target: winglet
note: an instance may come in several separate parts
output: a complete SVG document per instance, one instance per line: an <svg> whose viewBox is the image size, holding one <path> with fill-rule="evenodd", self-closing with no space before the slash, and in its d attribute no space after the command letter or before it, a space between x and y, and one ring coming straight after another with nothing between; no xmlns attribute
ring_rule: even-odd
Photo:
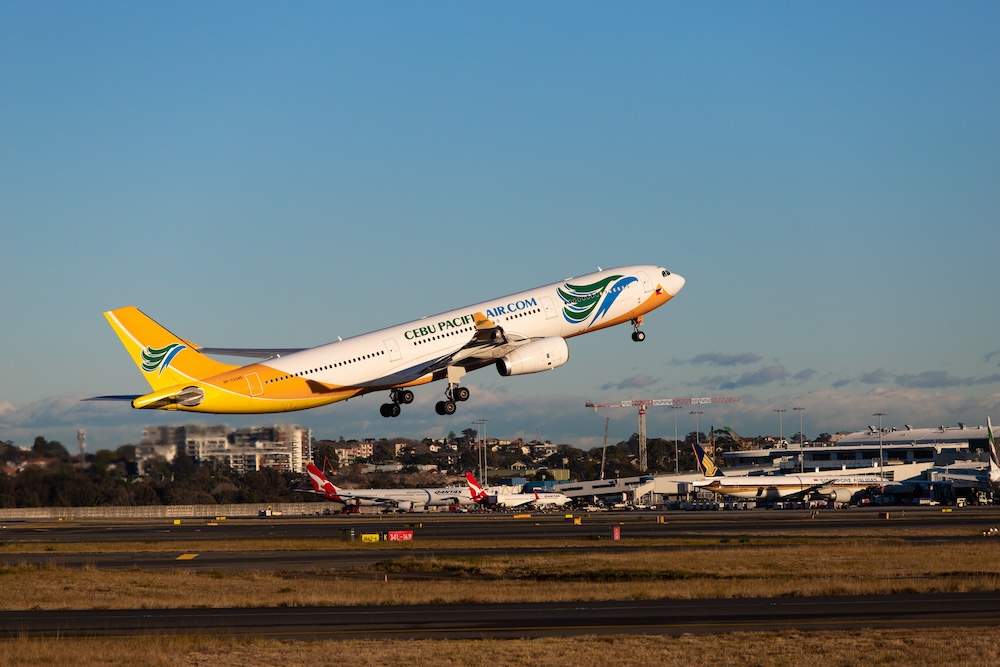
<svg viewBox="0 0 1000 667"><path fill-rule="evenodd" d="M474 313L475 326L477 330L491 329L495 328L496 324L481 312Z"/></svg>
<svg viewBox="0 0 1000 667"><path fill-rule="evenodd" d="M472 345L489 345L506 344L506 338L504 332L496 323L481 312L476 312L473 316L475 327L475 332L470 343Z"/></svg>

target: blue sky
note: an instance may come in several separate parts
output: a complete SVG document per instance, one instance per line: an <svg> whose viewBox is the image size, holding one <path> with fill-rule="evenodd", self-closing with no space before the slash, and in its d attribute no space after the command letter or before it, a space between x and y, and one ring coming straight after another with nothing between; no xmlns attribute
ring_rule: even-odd
<svg viewBox="0 0 1000 667"><path fill-rule="evenodd" d="M778 433L775 408L786 408L784 435L799 430L792 406L804 406L805 434L863 428L881 411L889 424L983 423L1000 401L996 250L1000 236L1000 45L995 36L1000 6L991 2L701 3L239 3L9 2L0 4L0 200L4 286L0 294L0 439L28 445L37 434L72 445L77 427L88 429L91 450L137 441L144 423L300 423L322 437L440 436L487 417L489 435L539 437L586 446L600 444L605 421L582 404L645 397L739 395L740 404L706 408L700 427L727 425L746 435ZM432 411L443 387L430 384L397 420L378 417L379 395L305 412L246 419L136 412L122 404L79 403L82 396L145 391L145 385L100 312L133 303L181 335L206 345L274 347L318 344L613 265L660 263L688 278L679 297L648 318L646 343L632 344L627 326L572 340L570 364L540 376L502 378L488 369L467 377L473 398L449 419ZM611 410L611 439L626 439L636 428L632 410ZM650 411L650 435L673 436L673 413ZM695 428L686 410L679 418L682 434Z"/></svg>

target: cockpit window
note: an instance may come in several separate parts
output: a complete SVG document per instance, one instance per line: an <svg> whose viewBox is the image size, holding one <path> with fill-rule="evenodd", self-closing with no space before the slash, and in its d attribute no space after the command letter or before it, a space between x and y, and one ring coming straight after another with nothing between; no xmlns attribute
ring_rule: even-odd
<svg viewBox="0 0 1000 667"><path fill-rule="evenodd" d="M670 274L671 273L667 270L665 268L662 272L662 276L665 277L669 276Z"/></svg>

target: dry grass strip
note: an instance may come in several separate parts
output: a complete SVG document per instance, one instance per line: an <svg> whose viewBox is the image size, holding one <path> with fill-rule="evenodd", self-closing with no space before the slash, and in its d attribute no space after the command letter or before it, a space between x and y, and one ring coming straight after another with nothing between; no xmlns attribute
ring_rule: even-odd
<svg viewBox="0 0 1000 667"><path fill-rule="evenodd" d="M234 640L191 637L146 637L123 640L13 640L0 643L0 664L33 667L71 664L75 667L123 667L137 665L151 667L253 667L257 665L280 665L284 667L312 667L322 665L417 667L498 667L537 664L570 664L576 667L597 667L620 664L671 667L709 666L714 667L789 667L810 663L833 667L873 666L896 667L949 664L1000 665L1000 645L985 628L950 628L940 629L761 633L736 633L725 635L686 635L679 637L618 635L508 640L412 640L289 642L266 640Z"/></svg>
<svg viewBox="0 0 1000 667"><path fill-rule="evenodd" d="M515 553L473 558L418 558L400 552L373 566L350 573L332 570L280 572L213 572L71 569L22 565L0 568L0 608L8 610L45 609L124 609L198 607L248 607L537 602L542 601L676 599L989 591L1000 590L1000 559L995 541L922 544L863 540L817 545L791 545L779 548L734 544L711 548L693 547L665 551L637 549L622 553L602 551L520 555Z"/></svg>

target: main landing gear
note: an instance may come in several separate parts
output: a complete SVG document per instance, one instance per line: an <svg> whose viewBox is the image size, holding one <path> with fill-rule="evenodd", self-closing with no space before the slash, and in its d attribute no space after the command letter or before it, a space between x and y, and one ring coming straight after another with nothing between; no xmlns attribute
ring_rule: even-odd
<svg viewBox="0 0 1000 667"><path fill-rule="evenodd" d="M469 400L470 392L468 388L460 386L456 384L449 383L446 393L446 400L438 402L434 407L438 415L451 415L455 413L457 408L456 403Z"/></svg>
<svg viewBox="0 0 1000 667"><path fill-rule="evenodd" d="M470 394L469 389L459 385L459 380L467 373L462 366L449 366L446 370L446 375L448 382L447 388L445 392L446 400L437 402L435 409L438 415L453 415L456 411L456 403L469 400ZM390 393L391 403L383 404L380 408L380 412L383 417L398 417L401 411L400 404L410 404L414 398L413 392L407 389L393 389Z"/></svg>
<svg viewBox="0 0 1000 667"><path fill-rule="evenodd" d="M438 415L453 415L456 411L458 402L468 401L470 394L470 389L455 384L449 384L446 390L446 400L438 402L434 407ZM410 404L414 399L413 392L407 389L395 389L390 392L390 402L380 405L380 415L387 418L398 417L401 413L401 404Z"/></svg>
<svg viewBox="0 0 1000 667"><path fill-rule="evenodd" d="M383 417L390 418L399 416L401 412L400 404L410 404L414 400L414 396L413 392L407 389L395 389L390 392L390 399L392 402L381 405L380 409L380 413Z"/></svg>
<svg viewBox="0 0 1000 667"><path fill-rule="evenodd" d="M634 332L632 334L632 340L635 342L641 342L645 340L645 333L638 328L641 326L643 319L641 315L631 321L634 328Z"/></svg>

